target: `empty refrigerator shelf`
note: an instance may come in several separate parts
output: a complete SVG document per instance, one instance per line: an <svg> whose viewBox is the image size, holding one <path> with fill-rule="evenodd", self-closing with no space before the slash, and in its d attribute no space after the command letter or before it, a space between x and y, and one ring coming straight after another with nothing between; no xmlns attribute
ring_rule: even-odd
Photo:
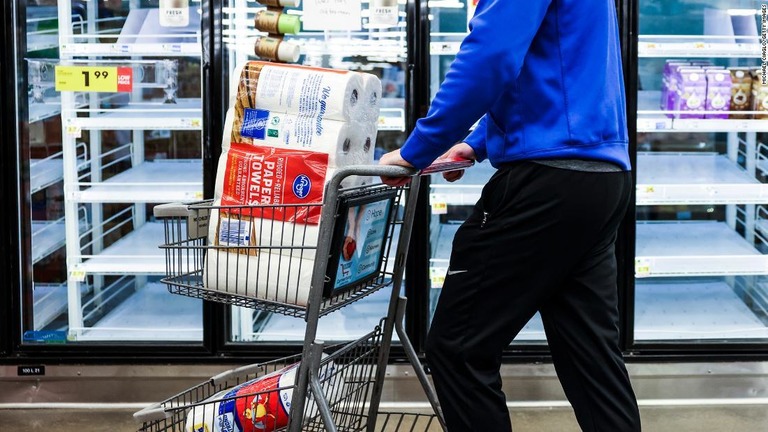
<svg viewBox="0 0 768 432"><path fill-rule="evenodd" d="M436 235L432 238L431 245L431 253L432 259L429 261L445 262L446 267L452 248L452 243L460 224L438 224Z"/></svg>
<svg viewBox="0 0 768 432"><path fill-rule="evenodd" d="M198 160L156 160L144 162L103 182L83 184L91 186L86 189L71 193L74 200L82 202L118 203L139 202L164 202L193 200L202 198L202 162Z"/></svg>
<svg viewBox="0 0 768 432"><path fill-rule="evenodd" d="M32 263L34 264L38 262L65 245L65 223L63 218L53 221L32 221L31 228Z"/></svg>
<svg viewBox="0 0 768 432"><path fill-rule="evenodd" d="M661 96L661 91L638 91L638 104L637 127L638 132L662 132L666 131L687 132L746 132L750 131L761 132L768 129L768 120L760 119L676 119L668 117L665 110L660 108Z"/></svg>
<svg viewBox="0 0 768 432"><path fill-rule="evenodd" d="M34 283L33 297L34 329L39 330L43 328L60 315L66 311L67 307L67 283L55 284Z"/></svg>
<svg viewBox="0 0 768 432"><path fill-rule="evenodd" d="M61 101L59 96L54 97L46 97L45 102L29 102L29 123L33 123L39 121L59 115L61 112Z"/></svg>
<svg viewBox="0 0 768 432"><path fill-rule="evenodd" d="M199 300L170 294L164 284L151 282L139 288L127 299L108 313L92 327L81 329L69 329L80 333L76 336L78 341L194 341L202 341L202 304Z"/></svg>
<svg viewBox="0 0 768 432"><path fill-rule="evenodd" d="M728 275L768 275L768 257L763 255L725 223L705 221L706 222L637 222L635 271L636 277Z"/></svg>
<svg viewBox="0 0 768 432"><path fill-rule="evenodd" d="M726 340L732 342L736 339L761 339L768 338L768 328L733 290L726 282L717 280L704 281L692 279L671 281L642 281L637 284L635 295L635 339L644 341L655 340L667 341L676 340L703 340L707 339Z"/></svg>
<svg viewBox="0 0 768 432"><path fill-rule="evenodd" d="M77 268L89 274L118 274L163 275L165 271L165 256L159 245L164 237L164 225L160 222L148 222L112 244L97 255L82 255L83 262L77 265Z"/></svg>
<svg viewBox="0 0 768 432"><path fill-rule="evenodd" d="M72 116L67 118L67 127L87 129L129 130L140 129L181 130L202 130L202 116L201 99L177 99L176 103L161 103L163 101L138 103L127 103L122 107L113 109L85 110L75 110L82 113L90 112L90 117L82 117Z"/></svg>
<svg viewBox="0 0 768 432"><path fill-rule="evenodd" d="M29 167L30 171L30 193L35 193L45 188L62 180L64 171L62 157L64 152L58 152L43 159L30 159ZM87 149L85 143L80 143L76 145L77 161L76 161L78 172L86 167L87 158L86 157Z"/></svg>
<svg viewBox="0 0 768 432"><path fill-rule="evenodd" d="M61 158L52 158L50 159L34 159L30 160L30 193L34 193L60 181L63 179L63 162Z"/></svg>
<svg viewBox="0 0 768 432"><path fill-rule="evenodd" d="M637 205L672 204L696 204L763 203L768 202L768 184L763 184L725 156L714 153L639 153L637 161Z"/></svg>
<svg viewBox="0 0 768 432"><path fill-rule="evenodd" d="M485 161L469 168L465 170L464 174L460 180L452 183L446 181L441 174L435 174L431 176L430 193L430 202L433 206L435 204L460 205L473 206L479 199L483 187L496 171L489 162Z"/></svg>

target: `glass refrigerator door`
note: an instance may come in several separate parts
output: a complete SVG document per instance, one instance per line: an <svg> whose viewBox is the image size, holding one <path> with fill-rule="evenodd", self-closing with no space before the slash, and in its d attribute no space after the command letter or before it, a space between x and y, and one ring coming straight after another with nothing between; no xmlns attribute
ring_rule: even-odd
<svg viewBox="0 0 768 432"><path fill-rule="evenodd" d="M761 68L760 15L759 3L751 0L690 0L662 1L640 0L639 9L637 156L637 181L634 339L638 342L674 343L685 342L764 342L768 336L768 241L768 172L766 138L768 130L768 80Z"/></svg>
<svg viewBox="0 0 768 432"><path fill-rule="evenodd" d="M380 78L383 87L375 150L376 160L384 153L400 147L406 138L405 98L406 54L406 12L404 0L395 2L376 0L357 2L326 2L314 0L296 1L281 2L286 6L283 12L290 20L299 19L302 29L296 34L287 34L284 39L285 43L298 45L300 55L295 64L371 73ZM222 8L224 68L229 71L228 80L232 82L237 67L248 60L265 60L269 57L262 51L258 57L255 48L256 42L269 35L255 28L256 15L267 8L255 0L226 0ZM303 340L306 323L301 319L239 307L231 307L231 339L235 342L274 342ZM352 340L370 331L386 313L391 291L383 289L351 305L323 317L319 323L318 337L324 340Z"/></svg>
<svg viewBox="0 0 768 432"><path fill-rule="evenodd" d="M432 174L429 199L431 208L430 235L430 259L429 268L431 284L430 301L430 320L438 301L447 270L454 236L461 223L468 217L473 207L478 200L483 187L495 171L487 160L466 170L464 176L458 181L451 183L444 180L441 174ZM468 30L468 21L473 16L478 0L434 0L429 2L431 22L430 41L431 77L430 83L431 97L435 95ZM539 313L537 313L514 340L513 344L540 344L546 341Z"/></svg>
<svg viewBox="0 0 768 432"><path fill-rule="evenodd" d="M155 0L131 1L29 0L26 4L26 51L17 54L22 61L19 81L27 84L28 94L19 107L27 132L20 143L25 220L22 233L28 239L25 260L31 279L22 284L24 304L24 343L63 343L149 341L202 342L202 302L169 294L159 279L165 273L165 258L158 246L163 240L163 225L152 218L152 207L159 203L202 198L201 137L200 22L199 1L164 2Z"/></svg>

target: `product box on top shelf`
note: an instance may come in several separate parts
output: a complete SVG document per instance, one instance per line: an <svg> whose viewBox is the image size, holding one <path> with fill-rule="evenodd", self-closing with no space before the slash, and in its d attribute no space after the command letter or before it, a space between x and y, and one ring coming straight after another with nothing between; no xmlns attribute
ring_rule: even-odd
<svg viewBox="0 0 768 432"><path fill-rule="evenodd" d="M768 119L768 84L763 84L761 73L761 69L752 71L752 111L761 112L766 112L752 115L757 119Z"/></svg>
<svg viewBox="0 0 768 432"><path fill-rule="evenodd" d="M736 114L736 112L743 111L750 111L752 102L752 77L749 68L729 68L731 76L731 81L730 118L735 119L747 119L752 117L748 114Z"/></svg>

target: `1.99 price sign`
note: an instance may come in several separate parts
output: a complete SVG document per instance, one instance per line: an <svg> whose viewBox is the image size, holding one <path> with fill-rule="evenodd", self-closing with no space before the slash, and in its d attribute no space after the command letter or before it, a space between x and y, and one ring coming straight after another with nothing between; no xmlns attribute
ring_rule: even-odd
<svg viewBox="0 0 768 432"><path fill-rule="evenodd" d="M101 92L131 92L133 81L132 68L128 67L79 66L56 66L55 71L55 87L56 91L78 91Z"/></svg>

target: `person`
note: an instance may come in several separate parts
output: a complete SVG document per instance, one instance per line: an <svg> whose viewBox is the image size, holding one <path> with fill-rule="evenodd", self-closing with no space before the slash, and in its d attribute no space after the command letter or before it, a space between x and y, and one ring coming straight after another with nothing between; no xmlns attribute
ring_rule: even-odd
<svg viewBox="0 0 768 432"><path fill-rule="evenodd" d="M430 107L401 148L381 156L380 164L422 168L439 158L488 159L497 170L484 187L472 212L456 233L448 270L426 343L426 356L449 431L508 431L512 428L499 375L503 351L537 311L541 315L555 370L582 430L592 432L633 432L641 429L637 404L619 346L615 242L618 227L628 207L632 185L617 16L613 0L480 0L466 36ZM407 178L382 178L387 185L402 185ZM460 173L444 175L450 182L459 179ZM462 140L475 121L477 127Z"/></svg>

